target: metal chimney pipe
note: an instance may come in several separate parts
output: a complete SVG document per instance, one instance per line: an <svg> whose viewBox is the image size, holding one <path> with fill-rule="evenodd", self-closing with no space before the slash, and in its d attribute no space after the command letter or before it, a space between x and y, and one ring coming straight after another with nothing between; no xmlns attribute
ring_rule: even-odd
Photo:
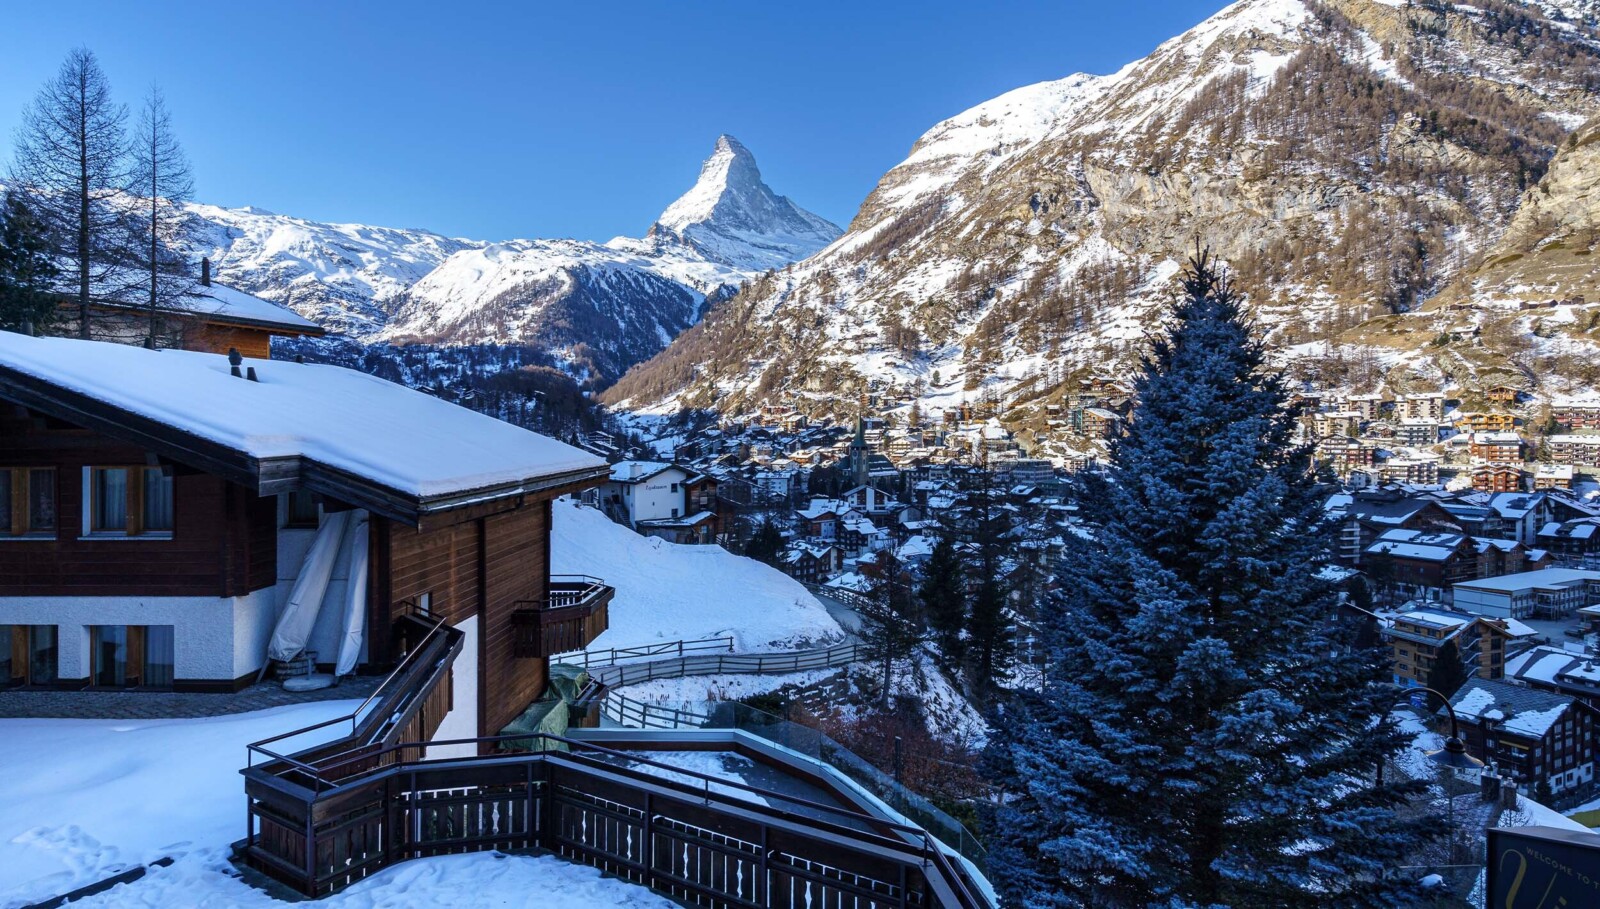
<svg viewBox="0 0 1600 909"><path fill-rule="evenodd" d="M200 281L201 285L207 287L211 286L211 264L208 257L203 257L201 264L201 274Z"/></svg>
<svg viewBox="0 0 1600 909"><path fill-rule="evenodd" d="M255 367L252 366L247 368L246 377L248 380L254 382L259 381L257 375Z"/></svg>

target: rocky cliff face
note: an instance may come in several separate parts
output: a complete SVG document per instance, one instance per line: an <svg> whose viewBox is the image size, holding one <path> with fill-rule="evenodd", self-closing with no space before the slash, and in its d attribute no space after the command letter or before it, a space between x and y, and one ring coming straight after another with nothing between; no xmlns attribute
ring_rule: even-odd
<svg viewBox="0 0 1600 909"><path fill-rule="evenodd" d="M1080 75L1011 92L934 126L881 182L839 242L796 267L753 284L607 393L608 402L635 409L709 405L733 411L774 396L794 397L811 410L853 409L856 396L873 389L900 390L934 407L987 396L1023 412L1082 375L1125 367L1158 321L1179 264L1200 240L1231 263L1270 339L1306 377L1327 384L1379 381L1388 369L1437 380L1441 367L1409 341L1397 346L1359 337L1374 320L1434 319L1427 307L1499 244L1572 130L1600 109L1600 52L1589 4L1405 4L1381 0L1243 0L1113 75Z"/></svg>

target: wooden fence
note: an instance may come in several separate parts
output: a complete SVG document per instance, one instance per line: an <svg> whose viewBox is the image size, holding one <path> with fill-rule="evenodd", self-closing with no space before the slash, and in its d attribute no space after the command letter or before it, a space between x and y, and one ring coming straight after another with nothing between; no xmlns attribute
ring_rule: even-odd
<svg viewBox="0 0 1600 909"><path fill-rule="evenodd" d="M361 758L364 770L352 775L338 757L315 766L321 786L258 767L245 771L250 825L241 856L255 867L313 897L331 894L397 861L449 853L542 849L593 866L682 900L717 909L766 909L772 907L987 909L966 875L924 830L666 765L589 744L545 735L401 745ZM471 745L482 753L495 746L533 744L566 749L429 760L428 749L444 745Z"/></svg>

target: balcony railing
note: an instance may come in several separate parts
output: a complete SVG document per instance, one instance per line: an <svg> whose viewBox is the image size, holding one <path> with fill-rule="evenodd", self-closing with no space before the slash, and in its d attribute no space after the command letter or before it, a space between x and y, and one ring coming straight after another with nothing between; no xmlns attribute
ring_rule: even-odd
<svg viewBox="0 0 1600 909"><path fill-rule="evenodd" d="M512 617L513 635L513 655L518 658L538 658L583 649L609 627L608 605L615 591L598 578L580 575L551 576L546 599L517 601Z"/></svg>
<svg viewBox="0 0 1600 909"><path fill-rule="evenodd" d="M988 909L969 872L922 828L657 762L583 741L539 734L389 746L376 753L328 756L287 775L262 766L246 770L249 828L237 851L243 861L313 898L334 893L375 872L407 859L474 851L549 851L696 905L752 909L798 905ZM467 745L477 757L429 758L432 748ZM538 747L543 750L507 752L506 747Z"/></svg>

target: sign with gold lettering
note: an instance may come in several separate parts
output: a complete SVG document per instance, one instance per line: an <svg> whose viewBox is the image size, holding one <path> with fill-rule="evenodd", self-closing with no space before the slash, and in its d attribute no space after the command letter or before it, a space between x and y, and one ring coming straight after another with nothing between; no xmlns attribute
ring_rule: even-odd
<svg viewBox="0 0 1600 909"><path fill-rule="evenodd" d="M1579 909L1600 906L1600 835L1551 827L1489 828L1486 909Z"/></svg>

